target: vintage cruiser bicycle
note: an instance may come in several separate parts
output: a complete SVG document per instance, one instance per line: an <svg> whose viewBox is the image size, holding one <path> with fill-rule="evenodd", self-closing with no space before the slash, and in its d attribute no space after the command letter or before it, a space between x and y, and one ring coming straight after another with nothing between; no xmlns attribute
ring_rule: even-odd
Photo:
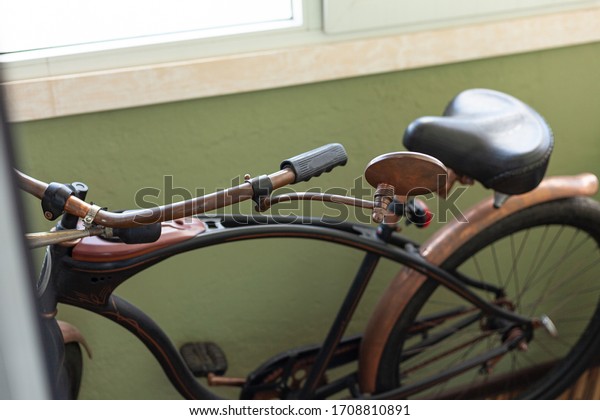
<svg viewBox="0 0 600 420"><path fill-rule="evenodd" d="M179 203L118 213L84 202L87 188L84 184L45 183L18 172L21 189L41 199L46 219L60 219L54 231L27 235L31 247L48 246L38 288L43 316L55 357L59 381L71 380L69 397L77 394L83 339L74 327L55 320L57 303L73 305L114 321L134 334L151 351L178 392L185 398L218 398L209 386L240 387L240 398L362 398L385 399L426 398L555 398L589 366L598 361L600 342L599 271L600 205L590 197L598 191L598 179L592 174L543 178L553 145L551 130L537 112L508 94L476 88L461 93L452 100L442 116L418 118L405 130L404 145L411 151L391 153L374 158L365 170L365 178L376 190L373 201L320 193L271 194L279 187L305 181L346 163L346 153L340 144L330 144L284 161L279 172L247 179L241 185ZM191 343L178 350L157 324L146 314L114 293L122 282L171 256L219 244L260 238L300 238L325 241L364 251L364 259L322 344L296 348L272 357L243 378L226 377L226 357L215 343ZM421 245L398 234L398 227L406 220L420 226L428 224L431 216L416 195L432 192L445 196L456 182L470 183L475 179L495 194L464 213L468 223L452 220ZM277 216L205 216L207 212L252 198L260 211L287 200L318 200L371 209L377 227L345 222ZM383 257L403 265L380 299L363 334L347 337L344 332L378 263ZM206 377L209 385L203 386L197 377Z"/></svg>

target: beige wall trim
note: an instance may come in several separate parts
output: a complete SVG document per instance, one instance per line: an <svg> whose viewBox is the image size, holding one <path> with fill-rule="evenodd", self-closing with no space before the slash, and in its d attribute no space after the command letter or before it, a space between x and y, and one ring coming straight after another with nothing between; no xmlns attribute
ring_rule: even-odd
<svg viewBox="0 0 600 420"><path fill-rule="evenodd" d="M594 42L600 41L600 8L589 9L436 30L367 39L315 45L263 52L164 64L9 82L4 84L11 122L26 121L155 104L274 88L416 68Z"/></svg>

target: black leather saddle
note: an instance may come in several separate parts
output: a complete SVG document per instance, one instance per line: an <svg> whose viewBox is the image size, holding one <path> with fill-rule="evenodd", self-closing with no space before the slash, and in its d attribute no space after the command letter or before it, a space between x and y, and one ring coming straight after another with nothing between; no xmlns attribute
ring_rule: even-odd
<svg viewBox="0 0 600 420"><path fill-rule="evenodd" d="M520 194L534 189L541 181L545 173L553 146L553 136L551 130L544 120L536 111L517 99L501 92L483 89L472 89L460 93L448 105L442 117L422 117L410 124L404 135L404 144L409 150L424 153L437 158L460 175L465 175L482 183L486 187L505 194Z"/></svg>

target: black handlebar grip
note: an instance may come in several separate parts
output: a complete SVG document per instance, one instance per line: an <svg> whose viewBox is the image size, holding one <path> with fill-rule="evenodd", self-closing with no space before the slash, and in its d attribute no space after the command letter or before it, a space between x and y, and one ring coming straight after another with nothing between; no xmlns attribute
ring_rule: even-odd
<svg viewBox="0 0 600 420"><path fill-rule="evenodd" d="M323 173L330 171L337 166L342 166L346 164L348 159L345 149L340 143L332 143L301 154L286 160L281 163L281 170L290 166L296 175L295 183L307 181L313 177L317 177Z"/></svg>
<svg viewBox="0 0 600 420"><path fill-rule="evenodd" d="M123 242L127 244L134 244L151 243L156 241L160 238L162 230L161 223L153 223L155 224L143 225L132 228L117 228L113 229L113 236L117 236Z"/></svg>

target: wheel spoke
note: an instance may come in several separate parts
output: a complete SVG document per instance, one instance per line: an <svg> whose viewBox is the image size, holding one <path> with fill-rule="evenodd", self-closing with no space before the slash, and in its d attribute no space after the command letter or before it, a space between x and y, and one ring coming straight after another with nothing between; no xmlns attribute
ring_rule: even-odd
<svg viewBox="0 0 600 420"><path fill-rule="evenodd" d="M558 259L540 275L536 275L532 277L531 286L538 284L543 278L544 280L549 273L554 277L558 271L557 268L566 261L566 259L579 249L589 238L584 238L578 245L572 248L572 242L569 242L569 245L566 249L562 256ZM551 281L546 281L547 286Z"/></svg>
<svg viewBox="0 0 600 420"><path fill-rule="evenodd" d="M497 282L496 284L500 285L500 287L504 288L505 286L502 281L502 278L500 270L500 264L499 264L497 255L496 250L494 244L492 244L490 249L492 254L495 269L497 278Z"/></svg>
<svg viewBox="0 0 600 420"><path fill-rule="evenodd" d="M514 240L514 235L510 235L510 245L512 265L511 270L505 282L504 287L506 290L506 286L510 280L511 276L513 276L515 284L515 290L517 297L519 294L519 289L520 291L519 284L518 271L516 267L518 263L518 258L516 254ZM516 303L518 307L518 297Z"/></svg>
<svg viewBox="0 0 600 420"><path fill-rule="evenodd" d="M551 252L555 245L558 241L559 237L561 236L565 226L561 226L559 230L557 231L552 239L549 246L546 250L531 274L530 278L536 278L538 270L542 267L544 262L545 262L547 257L551 254Z"/></svg>
<svg viewBox="0 0 600 420"><path fill-rule="evenodd" d="M541 296L532 310L532 314L536 310L539 305L547 296L550 291L555 290L559 288L563 285L589 270L597 265L598 260L596 260L580 271L570 277L565 279L560 283L553 288L555 289L551 289L552 284L558 272L559 271L555 269L558 267L559 263L554 264L552 268L548 270L553 269L551 277L548 280L545 286L545 289ZM577 250L585 240L572 250L569 254L571 254ZM566 253L561 260L562 262L567 258Z"/></svg>

